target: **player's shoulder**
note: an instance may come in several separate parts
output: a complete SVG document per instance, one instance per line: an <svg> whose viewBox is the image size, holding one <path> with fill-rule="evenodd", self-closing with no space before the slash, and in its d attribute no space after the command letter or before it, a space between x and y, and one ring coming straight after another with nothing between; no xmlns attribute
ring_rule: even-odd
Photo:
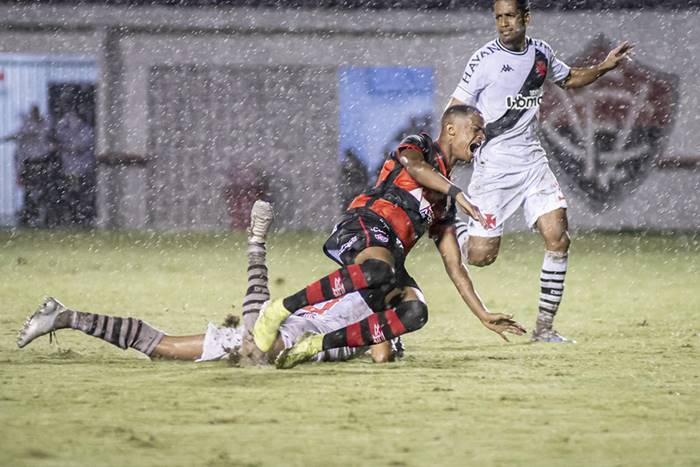
<svg viewBox="0 0 700 467"><path fill-rule="evenodd" d="M419 133L406 136L401 142L399 146L399 150L406 148L412 148L417 150L423 153L429 152L432 145L432 140L430 136L426 133Z"/></svg>
<svg viewBox="0 0 700 467"><path fill-rule="evenodd" d="M480 63L491 60L498 55L503 52L502 48L499 45L497 39L493 39L482 46L475 51L470 58L469 62Z"/></svg>
<svg viewBox="0 0 700 467"><path fill-rule="evenodd" d="M549 56L554 54L553 49L547 42L541 39L533 38L528 38L529 45L542 52Z"/></svg>

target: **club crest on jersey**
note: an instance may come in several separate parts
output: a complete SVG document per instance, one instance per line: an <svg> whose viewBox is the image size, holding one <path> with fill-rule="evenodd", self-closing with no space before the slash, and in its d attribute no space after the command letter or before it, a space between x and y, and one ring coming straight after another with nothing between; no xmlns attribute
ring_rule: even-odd
<svg viewBox="0 0 700 467"><path fill-rule="evenodd" d="M557 160L564 173L573 181L592 208L600 211L611 205L613 201L624 197L641 184L664 151L678 105L678 77L642 64L635 60L622 62L619 67L601 78L592 85L572 91L565 91L547 82L546 96L541 105L542 141L552 158ZM614 45L603 36L598 36L570 64L576 67L583 67L602 61Z"/></svg>
<svg viewBox="0 0 700 467"><path fill-rule="evenodd" d="M521 110L534 108L541 105L543 97L543 91L540 89L530 91L529 95L525 96L521 94L517 94L516 96L506 96L506 105L508 109Z"/></svg>

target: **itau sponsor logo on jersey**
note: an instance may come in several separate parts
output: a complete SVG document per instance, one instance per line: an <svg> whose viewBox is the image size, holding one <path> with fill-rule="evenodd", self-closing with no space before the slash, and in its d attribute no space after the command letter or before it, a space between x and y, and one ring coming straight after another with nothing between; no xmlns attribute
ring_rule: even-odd
<svg viewBox="0 0 700 467"><path fill-rule="evenodd" d="M542 140L548 151L584 195L593 208L601 210L627 195L642 182L664 150L672 127L678 101L677 90L678 80L676 76L634 61L624 60L619 67L601 78L594 84L577 90L567 91L549 83L541 106ZM590 43L580 55L568 62L575 67L587 66L602 61L614 45L602 35Z"/></svg>

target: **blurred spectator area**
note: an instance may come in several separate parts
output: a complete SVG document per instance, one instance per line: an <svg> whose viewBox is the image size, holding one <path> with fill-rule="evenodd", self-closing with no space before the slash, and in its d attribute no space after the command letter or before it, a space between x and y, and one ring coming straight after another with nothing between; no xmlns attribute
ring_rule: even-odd
<svg viewBox="0 0 700 467"><path fill-rule="evenodd" d="M433 116L439 115L463 72L466 61L471 52L495 36L490 0L471 1L269 0L188 0L44 1L20 2L0 0L0 54L86 57L95 63L95 129L97 164L97 227L187 230L225 229L241 225L237 202L245 193L267 189L277 208L276 228L325 231L332 227L348 199L365 183L365 173L343 158L339 144L340 127L339 72L344 67L409 67L430 69L434 78L432 89ZM700 105L700 78L698 12L685 7L700 6L700 1L531 0L536 10L531 35L547 40L564 60L575 59L599 33L612 41L628 39L638 44L635 61L678 77L679 105L673 108L673 126L661 154L642 169L639 188L614 201L605 211L594 211L566 177L560 178L570 203L572 228L625 228L700 229L699 179L700 143L696 110ZM0 86L0 114L22 80L12 78L8 67ZM345 112L368 112L364 107L345 105ZM407 116L406 108L397 104L396 115ZM11 143L5 143L6 161L12 155ZM623 8L648 8L652 10L629 12ZM396 136L386 134L387 145Z"/></svg>

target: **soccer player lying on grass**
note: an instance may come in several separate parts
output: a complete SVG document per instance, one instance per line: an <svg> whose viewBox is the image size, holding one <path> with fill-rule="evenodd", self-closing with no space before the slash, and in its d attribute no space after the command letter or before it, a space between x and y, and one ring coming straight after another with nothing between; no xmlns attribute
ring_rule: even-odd
<svg viewBox="0 0 700 467"><path fill-rule="evenodd" d="M473 219L484 222L478 210L449 179L452 169L457 161L471 162L473 152L485 141L484 120L477 108L462 105L446 108L441 120L441 131L436 141L424 133L408 136L386 160L374 188L356 197L324 245L325 253L343 267L292 295L272 302L264 308L255 324L253 334L256 345L263 351L270 349L280 326L295 310L359 290L370 289L386 294L396 288L402 292L401 301L393 308L373 314L363 320L332 332L306 336L293 347L282 353L277 361L278 368L289 368L308 360L321 351L344 347L361 347L380 343L422 328L428 320L428 309L417 284L404 268L405 258L426 230L434 240L449 276L465 303L486 327L507 340L504 333L523 334L526 330L509 315L489 312L474 289L467 270L462 263L460 250L455 237L456 204Z"/></svg>
<svg viewBox="0 0 700 467"><path fill-rule="evenodd" d="M285 347L290 347L305 333L318 333L329 332L364 318L374 312L369 303L377 309L383 309L385 304L375 302L376 295L369 292L349 294L341 298L297 310L280 329L279 335L270 351L263 355L253 343L248 331L257 318L261 306L269 297L266 261L266 235L273 216L271 204L258 200L252 209L248 243L248 288L243 305L243 326L238 326L238 318L230 320L220 328L209 322L207 333L188 336L169 336L139 319L108 316L68 309L57 300L52 298L47 299L27 321L19 334L17 344L21 349L40 336L62 329L75 329L124 349L133 348L153 359L171 359L205 361L229 358L234 361L259 364L272 362ZM342 361L364 353L366 349L353 349L345 348L321 353L316 357L316 361ZM371 353L375 362L386 362L402 352L401 342L394 342L395 348L390 345L373 346Z"/></svg>

